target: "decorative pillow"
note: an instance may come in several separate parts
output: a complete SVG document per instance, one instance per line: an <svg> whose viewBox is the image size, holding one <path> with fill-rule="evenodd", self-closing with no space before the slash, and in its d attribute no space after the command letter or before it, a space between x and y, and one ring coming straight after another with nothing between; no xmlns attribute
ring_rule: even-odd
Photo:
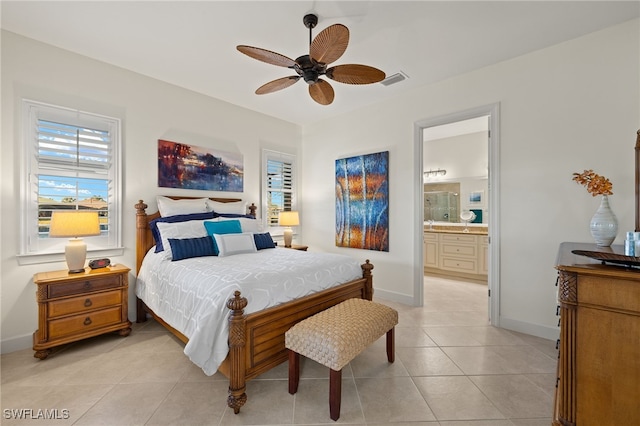
<svg viewBox="0 0 640 426"><path fill-rule="evenodd" d="M155 253L160 252L164 250L161 237L156 223L162 222L173 223L190 221L195 220L201 220L201 221L215 217L215 212L208 212L206 213L202 213L183 215L178 215L158 218L151 221L149 223L150 228L156 244Z"/></svg>
<svg viewBox="0 0 640 426"><path fill-rule="evenodd" d="M271 248L275 248L276 246L269 232L265 233L254 233L254 239L257 251L259 250Z"/></svg>
<svg viewBox="0 0 640 426"><path fill-rule="evenodd" d="M214 246L212 237L206 236L207 237L183 239L176 239L172 238L168 239L171 248L172 256L172 261L182 260L182 259L206 256L215 256Z"/></svg>
<svg viewBox="0 0 640 426"><path fill-rule="evenodd" d="M222 214L235 214L246 215L247 211L247 203L243 201L231 202L226 203L214 201L207 198L207 203L208 209L217 213Z"/></svg>
<svg viewBox="0 0 640 426"><path fill-rule="evenodd" d="M234 219L233 220L217 221L205 221L204 224L207 234L212 236L215 234L220 234L241 233L242 231L240 220Z"/></svg>
<svg viewBox="0 0 640 426"><path fill-rule="evenodd" d="M161 222L157 223L158 229L160 233L163 250L167 259L172 259L172 254L169 239L199 238L208 236L207 232L204 225L207 222L199 220L193 220L184 222L174 223Z"/></svg>
<svg viewBox="0 0 640 426"><path fill-rule="evenodd" d="M223 257L243 253L254 253L257 251L253 235L252 233L237 233L233 234L213 234L219 251L218 256Z"/></svg>
<svg viewBox="0 0 640 426"><path fill-rule="evenodd" d="M159 211L162 217L169 216L207 212L211 210L207 204L208 198L190 199L182 199L176 200L163 196L157 196L157 203Z"/></svg>
<svg viewBox="0 0 640 426"><path fill-rule="evenodd" d="M249 216L232 215L226 216L215 217L214 221L219 222L234 220L239 221L243 232L248 232L259 233L263 232L262 221Z"/></svg>
<svg viewBox="0 0 640 426"><path fill-rule="evenodd" d="M213 237L217 234L231 234L242 233L241 225L239 220L228 220L226 221L205 221L204 225L206 230L207 234ZM217 245L217 242L214 238L214 249L217 256L219 252L219 249Z"/></svg>

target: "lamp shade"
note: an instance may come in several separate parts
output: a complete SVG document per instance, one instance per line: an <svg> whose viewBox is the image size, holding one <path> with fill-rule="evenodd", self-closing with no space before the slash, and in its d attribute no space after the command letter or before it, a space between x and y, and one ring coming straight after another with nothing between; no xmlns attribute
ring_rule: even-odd
<svg viewBox="0 0 640 426"><path fill-rule="evenodd" d="M100 227L98 215L97 211L53 211L50 224L49 237L72 237L93 236L100 235Z"/></svg>
<svg viewBox="0 0 640 426"><path fill-rule="evenodd" d="M299 215L297 211L283 211L279 213L279 226L297 226L300 224L299 219Z"/></svg>
<svg viewBox="0 0 640 426"><path fill-rule="evenodd" d="M72 238L65 248L65 259L70 273L80 273L84 272L84 266L86 259L86 245L83 240L79 237L100 235L100 227L98 213L95 211L54 211L51 218L49 234L50 237L68 237Z"/></svg>

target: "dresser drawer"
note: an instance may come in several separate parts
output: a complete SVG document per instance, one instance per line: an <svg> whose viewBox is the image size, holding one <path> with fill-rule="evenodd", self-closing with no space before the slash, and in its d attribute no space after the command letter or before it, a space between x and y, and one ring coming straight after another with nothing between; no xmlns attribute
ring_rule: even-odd
<svg viewBox="0 0 640 426"><path fill-rule="evenodd" d="M123 284L122 276L118 275L111 275L111 276L87 278L83 280L77 280L53 284L48 284L48 298L53 298L72 295L113 288L121 287Z"/></svg>
<svg viewBox="0 0 640 426"><path fill-rule="evenodd" d="M105 326L113 324L118 324L122 319L122 305L114 307L82 314L51 320L48 323L50 339L57 338L93 330Z"/></svg>
<svg viewBox="0 0 640 426"><path fill-rule="evenodd" d="M48 313L50 318L77 313L94 310L110 306L122 304L122 290L115 290L107 292L94 294L89 294L72 298L48 302Z"/></svg>

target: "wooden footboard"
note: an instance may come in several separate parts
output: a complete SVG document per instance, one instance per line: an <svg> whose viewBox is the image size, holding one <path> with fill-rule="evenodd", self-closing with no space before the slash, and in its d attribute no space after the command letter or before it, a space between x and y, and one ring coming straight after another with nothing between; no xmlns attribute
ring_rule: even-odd
<svg viewBox="0 0 640 426"><path fill-rule="evenodd" d="M236 414L247 401L246 382L287 360L287 354L284 342L284 333L297 322L350 298L373 299L372 264L367 260L362 266L362 278L289 302L271 308L245 315L244 311L248 302L237 290L227 303L227 307L230 311L229 318L229 353L218 370L229 379L229 392L227 402ZM153 244L148 222L153 218L158 217L157 213L149 216L145 211L147 205L141 200L136 206L137 242L136 247L137 271L139 271L143 257ZM143 301L137 298L137 322L146 321L146 313L150 314L161 324L186 344L189 339L145 306ZM224 202L225 199L216 198L215 200ZM228 201L237 201L237 199L228 199Z"/></svg>

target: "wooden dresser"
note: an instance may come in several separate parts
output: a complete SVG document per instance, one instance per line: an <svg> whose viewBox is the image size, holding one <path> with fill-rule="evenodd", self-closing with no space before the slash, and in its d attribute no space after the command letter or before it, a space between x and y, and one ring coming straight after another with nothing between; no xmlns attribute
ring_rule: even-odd
<svg viewBox="0 0 640 426"><path fill-rule="evenodd" d="M38 328L33 335L33 348L36 358L45 359L53 347L109 332L118 331L121 336L128 336L131 331L131 323L128 319L128 273L130 269L122 265L114 265L109 267L92 270L87 268L84 273L71 274L66 270L37 273L34 277L34 282L37 286L38 320Z"/></svg>
<svg viewBox="0 0 640 426"><path fill-rule="evenodd" d="M573 254L572 250L599 251L605 253L624 254L623 247L599 248L592 244L561 243L557 259L560 311L560 339L556 401L554 409L553 425L601 426L614 425L626 426L640 425L640 270L608 264L583 256Z"/></svg>

